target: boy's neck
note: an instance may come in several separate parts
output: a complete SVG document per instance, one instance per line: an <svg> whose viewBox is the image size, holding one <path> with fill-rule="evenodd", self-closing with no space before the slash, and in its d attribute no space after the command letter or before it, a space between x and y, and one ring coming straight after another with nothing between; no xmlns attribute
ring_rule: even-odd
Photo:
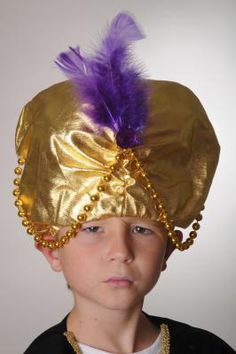
<svg viewBox="0 0 236 354"><path fill-rule="evenodd" d="M95 304L88 303L88 304L83 303L83 306L75 306L68 317L67 324L67 330L73 332L78 342L89 345L98 349L115 353L131 353L143 350L152 344L158 336L160 330L152 323L142 311L142 303L134 308L127 310L101 308Z"/></svg>

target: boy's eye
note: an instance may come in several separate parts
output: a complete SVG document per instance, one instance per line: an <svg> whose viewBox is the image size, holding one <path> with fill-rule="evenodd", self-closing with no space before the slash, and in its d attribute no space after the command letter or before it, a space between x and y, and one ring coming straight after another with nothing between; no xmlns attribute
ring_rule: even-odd
<svg viewBox="0 0 236 354"><path fill-rule="evenodd" d="M87 227L81 230L89 233L94 233L101 232L101 227L97 226L89 226L91 227Z"/></svg>
<svg viewBox="0 0 236 354"><path fill-rule="evenodd" d="M147 235L151 235L153 232L153 231L145 227L137 226L136 226L132 228L132 232L135 233Z"/></svg>

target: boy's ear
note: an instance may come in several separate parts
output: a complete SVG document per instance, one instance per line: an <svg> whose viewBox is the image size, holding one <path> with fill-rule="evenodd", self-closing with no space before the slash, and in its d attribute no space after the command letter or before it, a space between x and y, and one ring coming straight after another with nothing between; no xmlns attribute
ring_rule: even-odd
<svg viewBox="0 0 236 354"><path fill-rule="evenodd" d="M39 251L41 252L48 262L53 270L56 272L60 272L62 270L61 265L59 254L58 250L52 250L48 248L42 246L36 242L35 243L35 248ZM50 236L44 236L45 239L50 240L53 238Z"/></svg>
<svg viewBox="0 0 236 354"><path fill-rule="evenodd" d="M173 243L172 243L170 239L168 239L166 251L163 263L162 270L163 272L167 267L167 261L170 256L176 248ZM176 232L177 238L178 236L179 241L182 241L183 237L182 231L178 230Z"/></svg>

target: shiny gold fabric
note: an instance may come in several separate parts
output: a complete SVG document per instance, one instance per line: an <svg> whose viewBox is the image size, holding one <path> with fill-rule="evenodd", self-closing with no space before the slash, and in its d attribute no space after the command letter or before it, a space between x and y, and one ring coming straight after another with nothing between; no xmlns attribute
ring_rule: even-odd
<svg viewBox="0 0 236 354"><path fill-rule="evenodd" d="M29 216L36 223L58 227L70 225L83 210L84 205L90 203L90 196L96 193L100 179L110 171L109 167L115 162L115 157L118 152L114 134L109 128L101 130L85 115L81 111L81 105L73 90L72 84L67 81L55 85L41 92L25 106L21 114L16 133L16 146L17 154L26 160L20 187L20 197ZM187 227L199 212L205 202L218 160L219 146L213 129L200 102L189 89L177 83L164 81L149 81L151 91L150 110L147 127L143 134L144 145L133 149L135 154L148 174L156 190L161 195L170 218L176 226ZM124 163L123 169L115 173L94 209L88 214L89 220L109 216L135 216L156 219L156 213L145 188L130 175Z"/></svg>

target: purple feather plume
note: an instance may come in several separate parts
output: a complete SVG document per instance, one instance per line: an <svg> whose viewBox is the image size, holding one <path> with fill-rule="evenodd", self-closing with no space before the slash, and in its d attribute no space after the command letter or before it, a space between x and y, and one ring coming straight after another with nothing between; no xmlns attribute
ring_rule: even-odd
<svg viewBox="0 0 236 354"><path fill-rule="evenodd" d="M94 56L87 57L81 55L79 47L75 48L70 47L68 52L62 53L58 56L56 63L62 70L74 83L79 92L82 102L87 104L83 111L93 119L93 121L101 127L110 127L116 134L116 143L123 148L133 147L141 144L140 135L145 126L148 112L148 89L145 81L141 76L141 72L134 63L132 63L130 52L130 45L134 41L144 38L144 36L132 17L129 14L122 12L115 17L107 31L107 35L102 40L101 46L96 51Z"/></svg>

